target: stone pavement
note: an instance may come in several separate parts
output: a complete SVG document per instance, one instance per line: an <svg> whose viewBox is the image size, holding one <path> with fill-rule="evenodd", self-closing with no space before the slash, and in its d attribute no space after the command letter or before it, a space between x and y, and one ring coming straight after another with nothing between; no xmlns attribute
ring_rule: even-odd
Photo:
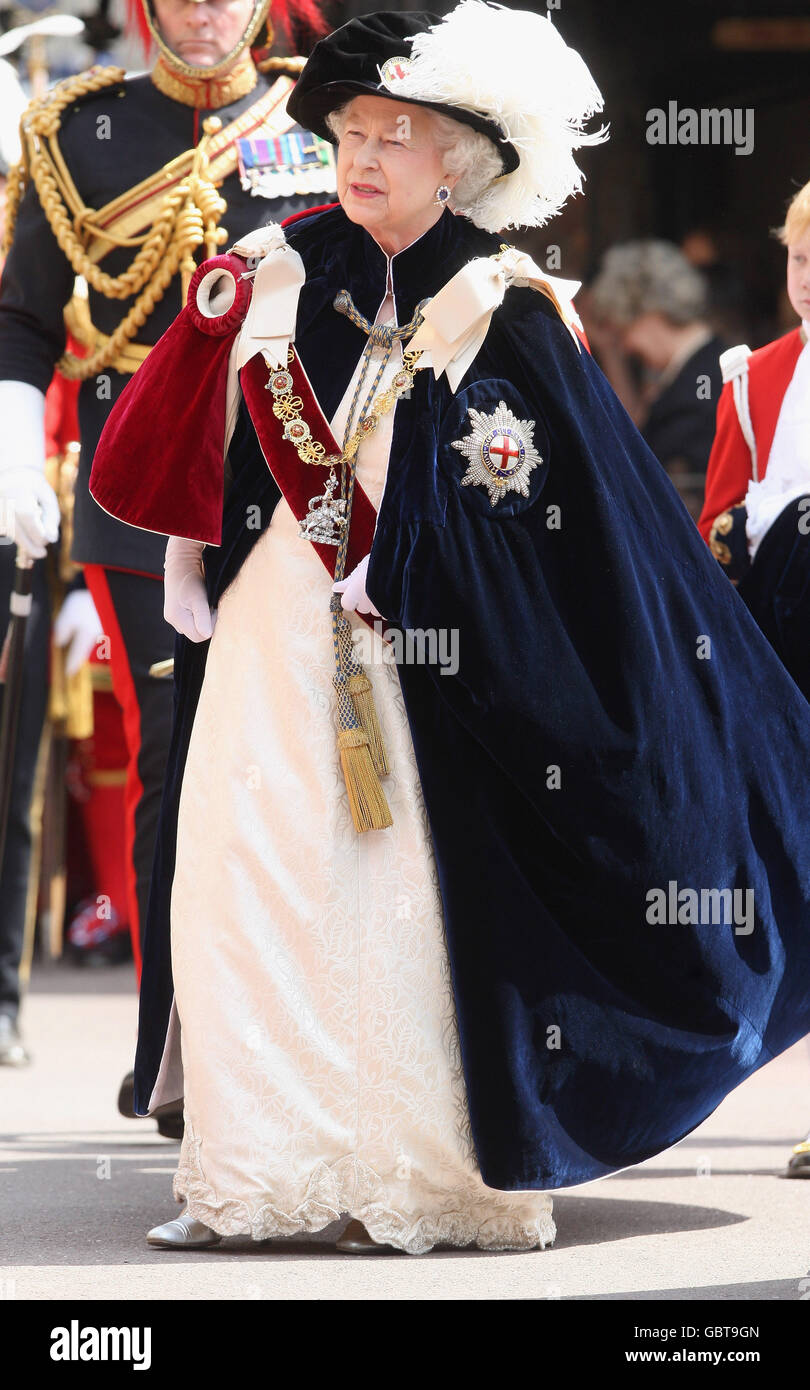
<svg viewBox="0 0 810 1390"><path fill-rule="evenodd" d="M212 1251L182 1254L148 1249L143 1238L148 1227L177 1213L170 1187L179 1146L161 1138L151 1120L127 1121L118 1115L115 1102L121 1078L131 1065L136 1019L131 965L96 972L54 966L36 969L23 1020L34 1063L27 1069L0 1068L0 1299L57 1299L490 1300L527 1299L598 1300L799 1300L810 1297L810 1180L786 1181L780 1176L791 1146L810 1126L810 1046L800 1043L737 1089L700 1129L669 1151L634 1169L554 1196L558 1239L553 1249L520 1253L441 1250L422 1256L341 1256L332 1245L345 1220L313 1235L256 1244L234 1237Z"/></svg>

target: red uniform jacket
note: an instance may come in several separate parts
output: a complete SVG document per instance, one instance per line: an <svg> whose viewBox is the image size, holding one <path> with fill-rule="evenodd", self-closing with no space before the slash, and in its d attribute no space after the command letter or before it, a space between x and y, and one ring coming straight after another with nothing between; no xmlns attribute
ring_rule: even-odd
<svg viewBox="0 0 810 1390"><path fill-rule="evenodd" d="M724 386L718 405L716 434L708 465L704 504L698 527L707 544L712 524L719 514L742 502L753 476L751 454L741 430L734 402L732 381ZM748 363L749 377L748 385L750 414L757 446L758 474L760 482L765 475L782 402L803 346L798 328L752 353Z"/></svg>

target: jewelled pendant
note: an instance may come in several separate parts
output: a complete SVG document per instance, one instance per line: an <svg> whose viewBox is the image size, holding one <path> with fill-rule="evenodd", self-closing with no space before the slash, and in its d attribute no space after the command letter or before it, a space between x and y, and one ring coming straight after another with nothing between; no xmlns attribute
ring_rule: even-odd
<svg viewBox="0 0 810 1390"><path fill-rule="evenodd" d="M304 540L322 544L339 545L346 525L346 499L333 497L338 481L333 469L327 479L323 495L309 499L307 514L299 524L298 537Z"/></svg>

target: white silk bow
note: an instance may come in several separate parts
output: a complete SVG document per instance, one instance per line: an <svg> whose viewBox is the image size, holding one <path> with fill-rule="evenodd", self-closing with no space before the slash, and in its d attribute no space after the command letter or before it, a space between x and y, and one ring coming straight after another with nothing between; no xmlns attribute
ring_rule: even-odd
<svg viewBox="0 0 810 1390"><path fill-rule="evenodd" d="M275 223L246 235L233 249L235 253L252 259L261 258L253 274L253 292L251 302L239 338L236 353L236 371L258 353L264 353L269 364L275 367L286 367L288 346L294 336L299 294L305 279L305 270L300 255L287 244L281 227Z"/></svg>
<svg viewBox="0 0 810 1390"><path fill-rule="evenodd" d="M407 344L409 350L420 350L424 353L422 365L432 366L437 378L444 370L454 393L485 340L493 313L503 300L507 287L511 285L528 285L546 295L552 302L574 338L580 352L581 346L573 325L583 328L571 301L582 283L546 275L527 254L511 248L494 257L473 259L450 279L423 311L424 322Z"/></svg>

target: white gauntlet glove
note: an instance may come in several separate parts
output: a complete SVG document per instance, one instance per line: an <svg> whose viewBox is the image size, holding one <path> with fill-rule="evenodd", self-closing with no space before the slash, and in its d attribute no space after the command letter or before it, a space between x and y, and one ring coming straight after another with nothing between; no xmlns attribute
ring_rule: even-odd
<svg viewBox="0 0 810 1390"><path fill-rule="evenodd" d="M383 618L366 593L366 576L370 555L366 555L346 578L333 584L333 592L339 592L342 596L341 602L343 610L367 613Z"/></svg>
<svg viewBox="0 0 810 1390"><path fill-rule="evenodd" d="M89 657L103 635L102 626L90 591L78 589L73 591L66 596L54 624L54 640L57 646L62 647L70 643L66 658L65 671L68 677L74 675Z"/></svg>
<svg viewBox="0 0 810 1390"><path fill-rule="evenodd" d="M0 418L3 422L3 446L0 461L0 534L11 538L33 558L43 558L46 553L46 545L59 539L60 511L56 495L45 477L44 394L26 382L0 380Z"/></svg>
<svg viewBox="0 0 810 1390"><path fill-rule="evenodd" d="M195 642L201 642L212 636L217 613L210 609L203 575L202 554L204 543L171 536L168 541L164 563L165 585L164 619L181 634Z"/></svg>

